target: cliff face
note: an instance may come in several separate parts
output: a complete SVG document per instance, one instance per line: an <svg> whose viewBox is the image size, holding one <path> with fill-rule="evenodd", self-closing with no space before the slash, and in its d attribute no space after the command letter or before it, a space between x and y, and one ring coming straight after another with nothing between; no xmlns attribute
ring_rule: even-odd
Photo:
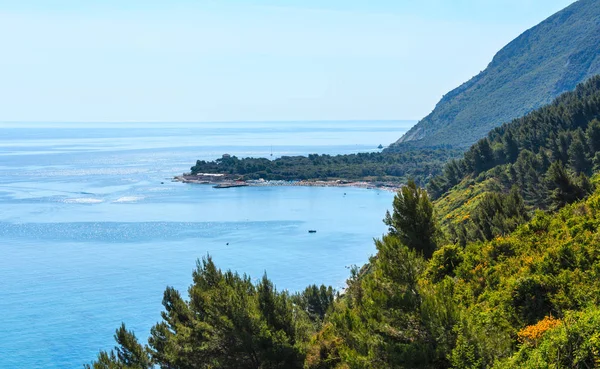
<svg viewBox="0 0 600 369"><path fill-rule="evenodd" d="M436 106L433 111L390 147L390 151L399 150L402 145L427 147L445 145L466 148L487 134L491 129L549 103L561 93L574 89L577 84L600 72L600 0L581 0L550 17L538 25L526 31L498 52L485 70L467 82L445 95Z"/></svg>

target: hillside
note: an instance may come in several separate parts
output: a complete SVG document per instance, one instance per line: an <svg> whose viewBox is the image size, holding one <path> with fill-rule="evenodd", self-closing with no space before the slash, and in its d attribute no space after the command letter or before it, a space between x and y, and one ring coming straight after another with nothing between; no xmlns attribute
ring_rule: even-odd
<svg viewBox="0 0 600 369"><path fill-rule="evenodd" d="M493 192L507 193L512 187L516 188L528 206L540 209L554 209L585 195L589 190L590 185L587 177L600 168L600 90L600 76L595 76L572 91L563 94L552 103L510 123L496 128L470 148L462 159L449 162L443 169L443 174L432 179L428 185L429 194L434 198L444 225L468 224L467 216L472 216L473 209L486 193ZM463 234L456 237L465 239Z"/></svg>
<svg viewBox="0 0 600 369"><path fill-rule="evenodd" d="M600 179L600 75L559 97L551 104L493 130L469 149L461 160L451 161L444 169L444 174L433 179L426 194L409 183L394 199L393 213L385 217L391 232L376 242L378 253L367 266L351 275L345 297L335 302L318 334L311 341L304 364L309 368L592 368L600 364L600 272L600 190L593 191ZM436 199L429 204L429 194Z"/></svg>
<svg viewBox="0 0 600 369"><path fill-rule="evenodd" d="M442 174L431 181L429 193L410 181L394 197L393 210L384 217L390 232L375 242L377 253L364 268L352 267L343 296L335 293L331 288L312 286L297 294L279 291L266 276L255 282L248 276L219 270L209 257L199 262L186 298L170 286L164 293L162 320L153 327L146 345L123 325L115 331L116 349L102 352L88 368L260 368L335 369L364 368L470 368L596 368L600 362L600 192L600 176L600 75L524 117L495 129L468 150L462 159L448 163Z"/></svg>
<svg viewBox="0 0 600 369"><path fill-rule="evenodd" d="M600 72L600 0L580 0L522 34L498 52L485 70L467 82L444 96L433 111L390 147L390 151L398 150L402 146L431 147L441 145L449 145L466 148L485 135L493 128L549 103L561 93L572 90L579 83Z"/></svg>

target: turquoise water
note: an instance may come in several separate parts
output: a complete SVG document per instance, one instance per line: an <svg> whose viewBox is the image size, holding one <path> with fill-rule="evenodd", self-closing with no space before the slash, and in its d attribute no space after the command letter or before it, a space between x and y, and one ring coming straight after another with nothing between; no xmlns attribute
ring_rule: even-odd
<svg viewBox="0 0 600 369"><path fill-rule="evenodd" d="M219 267L249 274L257 280L266 271L279 289L299 290L311 283L325 283L341 288L348 275L348 266L365 262L374 251L372 240L386 230L381 220L391 204L392 193L350 188L274 187L249 187L218 190L209 186L172 183L170 178L187 170L198 159L215 159L225 153L242 156L276 156L316 153L347 153L373 150L379 144L389 144L415 122L297 122L290 123L118 124L41 124L0 124L0 315L0 368L77 368L95 358L97 350L112 348L114 330L123 321L144 340L150 328L160 317L162 293L168 284L185 292L191 281L191 273L198 258L210 253ZM317 234L308 234L308 229L317 229Z"/></svg>

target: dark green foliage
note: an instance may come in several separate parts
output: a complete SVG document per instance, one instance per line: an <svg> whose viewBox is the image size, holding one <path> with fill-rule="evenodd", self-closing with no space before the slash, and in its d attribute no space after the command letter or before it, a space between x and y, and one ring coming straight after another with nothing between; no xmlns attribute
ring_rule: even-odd
<svg viewBox="0 0 600 369"><path fill-rule="evenodd" d="M436 353L437 339L444 340L446 336L429 330L429 323L443 329L453 310L445 305L439 304L429 298L431 291L419 289L418 280L426 263L417 253L404 245L395 236L386 236L376 242L380 257L373 261L372 272L355 281L342 302L334 310L328 320L330 324L327 328L333 344L328 346L328 351L307 361L307 368L334 368L342 362L350 368L386 368L395 367L418 368L428 368L443 359ZM330 358L329 362L323 362L320 357Z"/></svg>
<svg viewBox="0 0 600 369"><path fill-rule="evenodd" d="M534 324L546 316L551 314L551 303L549 299L549 286L538 277L534 277L527 277L517 280L516 284L512 293L512 304L518 314L521 325L529 325Z"/></svg>
<svg viewBox="0 0 600 369"><path fill-rule="evenodd" d="M257 285L252 284L249 277L219 270L209 257L200 262L193 275L194 283L189 289L190 301L184 301L177 290L167 287L163 300L165 310L162 314L163 321L152 328L147 349L138 344L133 335L122 327L115 336L119 345L115 353L101 353L91 368L150 368L150 363L167 368L302 368L304 360L304 346L315 327L306 314L304 309L299 307L287 292L279 292L265 275ZM326 300L334 293L325 287L322 298ZM329 301L320 301L320 308L327 309ZM313 318L320 323L319 316Z"/></svg>
<svg viewBox="0 0 600 369"><path fill-rule="evenodd" d="M151 369L152 363L148 350L139 343L134 333L127 330L123 323L120 328L118 328L114 337L118 345L114 350L109 353L105 352L100 353L96 362L91 365L84 365L88 369Z"/></svg>
<svg viewBox="0 0 600 369"><path fill-rule="evenodd" d="M495 164L495 156L488 139L482 139L472 146L470 150L465 153L465 162L468 163L469 167L472 168L475 173L480 173L494 166Z"/></svg>
<svg viewBox="0 0 600 369"><path fill-rule="evenodd" d="M584 361L591 367L600 363L599 351L592 350L599 341L590 346L590 340L600 336L600 327L580 326L579 320L574 320L571 312L593 306L594 320L598 315L597 302L600 298L599 275L600 256L597 252L600 194L596 193L585 202L567 206L553 216L538 211L534 219L511 234L485 243L471 243L460 253L462 262L453 270L456 277L455 296L464 312L462 319L455 327L458 336L450 356L453 367L470 368L529 368L550 367L561 358L559 367L587 367L583 364L572 365ZM556 326L542 324L549 315L566 324ZM436 270L435 264L430 263L429 270Z"/></svg>
<svg viewBox="0 0 600 369"><path fill-rule="evenodd" d="M198 160L195 166L191 167L191 174L204 173L217 173L238 175L245 179L286 180L305 180L316 179L325 180L330 179L391 181L405 180L409 178L414 178L420 183L424 184L433 176L441 173L441 168L451 158L458 157L463 151L440 148L441 149L427 149L393 153L362 153L347 155L321 155L313 154L306 156L286 156L272 160L264 158L246 158L240 159L234 156L227 158L221 158L210 162Z"/></svg>
<svg viewBox="0 0 600 369"><path fill-rule="evenodd" d="M450 355L450 359L453 369L480 369L484 367L482 359L477 351L477 347L468 340L461 334L458 334L455 346Z"/></svg>
<svg viewBox="0 0 600 369"><path fill-rule="evenodd" d="M429 278L435 282L439 282L446 277L455 277L455 270L458 265L462 263L462 255L460 247L456 245L446 245L435 251L429 263L428 274Z"/></svg>
<svg viewBox="0 0 600 369"><path fill-rule="evenodd" d="M194 283L190 289L190 303L185 305L177 294L166 291L164 304L167 312L162 316L169 329L179 334L164 337L163 332L153 332L150 344L157 354L157 363L163 366L192 367L201 363L212 368L274 368L301 367L302 355L296 343L298 328L293 320L292 304L286 292L278 293L265 275L257 286L253 285L248 277L218 270L209 258L202 261L194 273ZM191 334L185 334L185 329L192 329Z"/></svg>
<svg viewBox="0 0 600 369"><path fill-rule="evenodd" d="M116 331L115 339L118 345L116 348L117 356L118 360L128 367L144 369L151 367L151 362L147 351L138 341L135 335L132 331L127 331L125 325L124 324Z"/></svg>
<svg viewBox="0 0 600 369"><path fill-rule="evenodd" d="M516 229L518 225L522 224L529 220L529 216L523 200L517 187L513 187L511 191L507 194L497 193L489 193L485 194L467 220L458 224L452 226L450 231L455 241L463 245L468 242L479 241L488 241L494 239L495 237L507 235Z"/></svg>
<svg viewBox="0 0 600 369"><path fill-rule="evenodd" d="M322 285L318 287L315 285L311 285L302 292L293 296L295 303L303 309L308 315L311 320L315 322L322 322L326 314L333 303L335 298L335 292L330 285L329 287Z"/></svg>
<svg viewBox="0 0 600 369"><path fill-rule="evenodd" d="M550 167L546 175L546 187L548 190L548 197L550 201L550 205L552 209L557 209L575 201L583 198L591 193L592 187L587 177L583 174L577 177L573 177L562 164L561 162L554 162Z"/></svg>
<svg viewBox="0 0 600 369"><path fill-rule="evenodd" d="M423 147L447 144L457 147L467 147L486 135L491 129L549 103L561 93L574 89L577 84L600 72L600 7L597 0L580 0L522 34L498 52L486 69L470 80L444 96L432 112L408 132L395 144L390 147L389 151L409 147ZM514 146L509 148L509 160L514 160Z"/></svg>
<svg viewBox="0 0 600 369"><path fill-rule="evenodd" d="M591 152L600 152L600 121L597 119L593 119L595 120L591 121L586 130L587 143Z"/></svg>
<svg viewBox="0 0 600 369"><path fill-rule="evenodd" d="M548 163L541 154L537 155L528 150L522 150L515 163L508 166L509 178L506 184L516 185L520 190L524 198L528 199L529 202L541 207L543 207L546 201L547 192L544 181L544 176Z"/></svg>
<svg viewBox="0 0 600 369"><path fill-rule="evenodd" d="M428 232L416 232L419 222L419 198L425 193L410 182L395 198L393 215L388 213L385 221L390 227L388 235L376 242L378 253L368 266L353 274L345 296L338 302L312 346L321 355L309 356L308 368L493 368L518 368L525 362L532 369L540 362L556 363L560 357L564 367L594 367L600 364L600 329L587 326L581 332L561 328L560 322L570 316L570 312L600 303L600 256L598 252L600 205L599 192L583 203L575 203L592 193L593 187L586 173L590 173L596 156L592 145L596 123L591 124L600 110L600 78L596 78L547 110L550 114L541 113L496 130L474 147L463 160L450 162L445 168L443 177L432 180L428 187L442 189L448 182L475 196L470 198L469 211L454 230L454 237L433 238L441 245L428 260L414 258L410 253L418 255L422 245L414 240L416 233L425 234L418 241L430 239ZM521 337L548 338L562 353L554 356L549 343L541 350ZM551 215L538 211L530 221L531 207L561 212ZM474 187L486 181L500 185L487 185L483 194ZM559 325L544 325L550 315ZM463 245L443 244L454 239Z"/></svg>
<svg viewBox="0 0 600 369"><path fill-rule="evenodd" d="M495 176L507 191L514 185L518 186L523 197L528 204L543 208L555 204L565 205L560 200L548 202L548 194L560 186L555 168L549 171L550 163L565 165L565 173L561 173L572 177L571 182L581 181L580 174L588 175L592 172L600 139L600 124L597 119L600 118L600 75L592 78L584 84L579 85L575 91L563 94L552 103L510 123L497 128L490 132L488 136L471 147L465 154L463 159L451 162L446 165L441 175L434 178L430 181L428 189L433 198L438 198L467 177L484 179ZM563 198L568 202L581 198L581 194Z"/></svg>
<svg viewBox="0 0 600 369"><path fill-rule="evenodd" d="M511 162L515 162L519 155L519 145L512 132L509 131L502 139L502 154L504 154L504 158L500 157L498 161Z"/></svg>
<svg viewBox="0 0 600 369"><path fill-rule="evenodd" d="M577 173L589 173L591 170L591 158L588 157L590 152L590 147L586 147L586 138L583 133L580 127L579 129L574 132L572 141L568 150L569 164L572 169Z"/></svg>
<svg viewBox="0 0 600 369"><path fill-rule="evenodd" d="M413 180L409 180L407 184L400 189L394 198L392 213L387 212L384 222L388 225L390 234L397 237L407 246L415 250L426 258L430 258L436 248L436 239L439 235L439 231L435 220L433 206L429 199L427 192L423 189L419 188Z"/></svg>

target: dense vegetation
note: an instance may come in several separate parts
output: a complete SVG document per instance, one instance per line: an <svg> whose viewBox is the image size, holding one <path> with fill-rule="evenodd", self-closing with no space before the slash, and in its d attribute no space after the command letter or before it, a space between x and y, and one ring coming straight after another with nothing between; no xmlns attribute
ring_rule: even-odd
<svg viewBox="0 0 600 369"><path fill-rule="evenodd" d="M600 298L600 260L598 226L600 222L600 194L596 194L587 201L568 206L553 215L537 213L531 221L521 226L510 236L499 237L487 242L477 242L461 247L438 240L438 249L430 259L423 258L419 250L406 245L391 235L377 242L378 257L371 262L369 274L350 282L346 295L334 305L321 332L313 341L309 353L306 366L310 368L449 368L542 368L593 367L600 358L600 310L597 306Z"/></svg>
<svg viewBox="0 0 600 369"><path fill-rule="evenodd" d="M409 178L414 178L419 184L424 184L433 176L441 173L442 166L450 159L458 157L463 151L440 148L391 153L362 153L347 155L321 155L313 154L306 156L286 156L272 160L264 158L246 158L240 159L234 156L223 158L208 162L198 160L195 166L191 167L191 173L220 173L238 175L245 179L288 180L308 180L312 179L327 180L334 179L380 181L403 181Z"/></svg>
<svg viewBox="0 0 600 369"><path fill-rule="evenodd" d="M454 240L463 244L468 241L491 239L492 233L475 235L471 229L474 223L481 222L490 223L492 214L495 222L511 222L515 224L525 219L523 204L513 204L520 209L505 215L498 210L501 200L491 198L490 192L507 193L512 187L524 200L525 204L540 209L553 210L586 196L592 191L588 176L600 166L600 75L577 87L575 91L563 94L552 103L510 123L492 130L486 138L480 140L467 151L462 159L450 161L444 168L443 174L432 179L428 185L428 192L436 201L437 209L446 216L442 221L449 228ZM505 226L508 233L516 227ZM487 210L475 210L476 205Z"/></svg>
<svg viewBox="0 0 600 369"><path fill-rule="evenodd" d="M307 343L312 335L321 327L321 322L334 300L335 294L331 288L311 286L301 293L290 295L285 291L279 292L265 275L259 283L253 284L249 276L218 270L211 258L202 259L193 275L194 284L189 288L189 301L184 300L178 291L168 287L164 294L163 303L165 310L162 314L162 321L153 327L147 346L142 346L133 333L123 325L116 331L115 338L119 346L110 352L101 352L96 362L86 368L121 368L142 369L151 368L155 365L166 368L303 368Z"/></svg>
<svg viewBox="0 0 600 369"><path fill-rule="evenodd" d="M100 352L98 359L88 367L96 369L125 368L224 368L593 368L600 360L600 233L600 191L585 200L566 206L552 215L538 211L529 222L521 225L512 234L484 242L473 242L464 247L447 242L430 212L431 204L426 193L410 183L398 194L393 211L407 217L389 222L391 232L376 243L378 253L365 268L353 270L344 295L335 297L330 288L312 286L297 296L278 291L266 277L254 286L248 277L218 270L209 257L198 265L187 301L171 288L165 290L163 321L153 328L147 345L140 344L133 333L121 326L115 335L118 345L112 352ZM426 242L414 236L416 229L431 235ZM438 249L427 258L430 242Z"/></svg>
<svg viewBox="0 0 600 369"><path fill-rule="evenodd" d="M600 72L600 0L580 0L524 33L498 52L486 69L470 80L444 96L432 112L402 137L391 149L405 146L422 147L449 144L456 147L468 147L493 128L510 121L548 103L563 92L572 90L577 84Z"/></svg>
<svg viewBox="0 0 600 369"><path fill-rule="evenodd" d="M496 129L466 152L461 160L450 162L441 175L430 182L430 192L410 181L399 190L384 221L390 231L376 242L377 253L363 268L353 268L345 290L341 296L325 286L312 286L297 295L277 290L266 276L254 285L249 277L218 270L210 258L203 259L194 273L188 300L170 287L164 293L162 321L153 328L146 346L122 325L114 335L118 345L111 352L102 352L88 368L99 369L125 368L145 369L157 365L162 368L290 368L325 369L372 368L445 368L467 369L488 368L591 368L600 366L600 189L594 189L600 181L600 77L596 77L548 105L523 118Z"/></svg>

